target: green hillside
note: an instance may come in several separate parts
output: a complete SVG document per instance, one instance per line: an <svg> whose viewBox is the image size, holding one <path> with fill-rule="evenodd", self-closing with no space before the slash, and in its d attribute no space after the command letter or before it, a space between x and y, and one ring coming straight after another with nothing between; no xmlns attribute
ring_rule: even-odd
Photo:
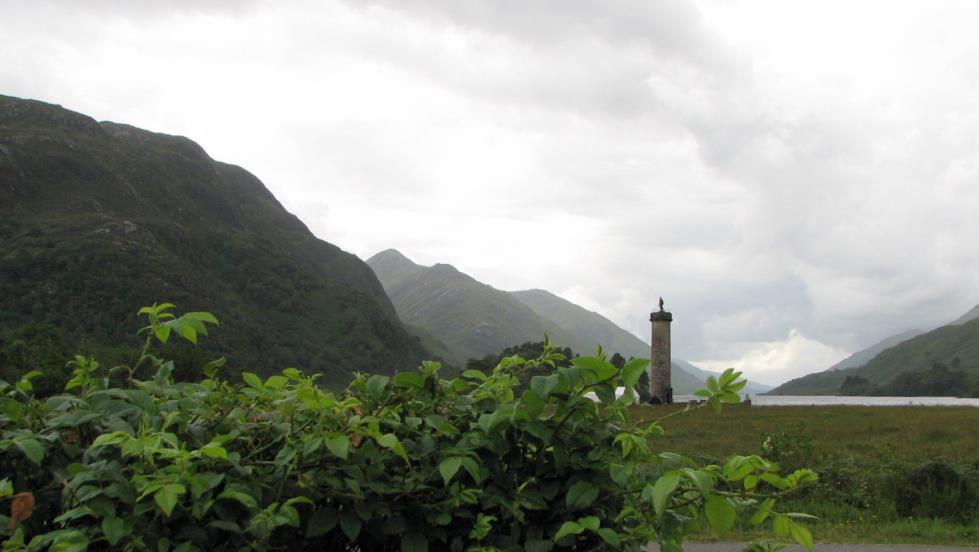
<svg viewBox="0 0 979 552"><path fill-rule="evenodd" d="M971 394L979 385L979 318L960 324L947 325L904 341L880 352L865 364L858 367L814 374L787 383L771 393L776 394L837 394L847 376L867 381L853 394L918 394L914 388L916 382L920 382L924 394ZM942 374L962 372L965 384L957 391L951 389L945 392L926 389L936 378L935 368Z"/></svg>
<svg viewBox="0 0 979 552"><path fill-rule="evenodd" d="M528 307L505 292L482 283L448 265L439 264L429 267L421 267L394 250L386 250L368 259L366 263L373 268L396 308L399 316L407 324L419 327L445 344L460 358L480 358L488 354L497 353L510 346L530 341L541 341L546 332L554 342L581 352L590 352L592 346L577 338L557 324L539 316Z"/></svg>
<svg viewBox="0 0 979 552"><path fill-rule="evenodd" d="M858 375L878 384L891 382L899 373L910 371L921 372L929 370L936 362L949 367L956 367L966 372L973 383L979 376L979 318L962 324L944 326L911 339L882 352L865 365L853 370L853 375Z"/></svg>
<svg viewBox="0 0 979 552"><path fill-rule="evenodd" d="M842 383L849 372L845 373L841 371L865 365L883 351L921 334L920 330L911 330L887 338L865 349L859 351L851 355L824 371L811 374L791 380L770 391L769 394L778 395L831 395L838 394Z"/></svg>
<svg viewBox="0 0 979 552"><path fill-rule="evenodd" d="M587 341L590 346L588 350L594 350L595 346L600 344L607 350L617 352L625 356L648 358L650 354L650 346L629 332L619 327L603 316L564 299L545 290L533 289L534 290L513 291L509 294L529 307L542 317L559 322L561 326L574 334L580 339Z"/></svg>
<svg viewBox="0 0 979 552"><path fill-rule="evenodd" d="M951 325L961 325L970 322L974 320L979 319L979 305L976 305L971 309L963 315L954 321L949 324Z"/></svg>
<svg viewBox="0 0 979 552"><path fill-rule="evenodd" d="M136 309L155 302L172 301L182 310L208 310L217 315L224 327L199 350L176 351L179 369L191 370L197 360L219 354L228 357L230 369L270 373L291 365L322 374L331 385L346 382L353 370L387 372L415 364L425 354L417 339L406 332L373 272L356 257L314 237L298 219L286 211L258 179L240 167L213 161L201 147L188 139L95 120L51 104L0 96L0 374L40 365L42 357L58 358L51 351L99 352L105 358L123 356L138 343Z"/></svg>

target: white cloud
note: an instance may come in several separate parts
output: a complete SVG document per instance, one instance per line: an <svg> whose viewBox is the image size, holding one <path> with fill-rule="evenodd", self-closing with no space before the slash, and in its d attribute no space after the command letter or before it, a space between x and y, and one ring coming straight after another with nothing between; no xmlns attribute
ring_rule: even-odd
<svg viewBox="0 0 979 552"><path fill-rule="evenodd" d="M817 371L823 370L848 356L845 351L806 337L793 328L784 340L750 344L737 360L694 360L696 364L708 370L722 371L728 368L733 368L744 373L751 380L776 384Z"/></svg>
<svg viewBox="0 0 979 552"><path fill-rule="evenodd" d="M0 93L51 101L88 114L194 138L216 158L249 168L319 236L364 257L393 246L422 263L447 262L500 289L546 288L576 300L645 338L648 311L662 295L674 313L675 356L723 363L761 362L771 382L813 362L786 359L803 344L821 361L912 327L926 328L954 318L979 301L979 216L979 35L972 29L979 7L973 2L807 2L702 0L534 2L496 1L249 2L13 0L0 20Z"/></svg>

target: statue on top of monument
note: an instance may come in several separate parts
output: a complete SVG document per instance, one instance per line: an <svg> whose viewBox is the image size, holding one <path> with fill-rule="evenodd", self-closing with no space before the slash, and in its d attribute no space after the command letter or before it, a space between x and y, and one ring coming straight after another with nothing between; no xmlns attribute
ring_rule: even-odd
<svg viewBox="0 0 979 552"><path fill-rule="evenodd" d="M663 297L659 297L659 309L662 313L664 310L664 302L662 298Z"/></svg>

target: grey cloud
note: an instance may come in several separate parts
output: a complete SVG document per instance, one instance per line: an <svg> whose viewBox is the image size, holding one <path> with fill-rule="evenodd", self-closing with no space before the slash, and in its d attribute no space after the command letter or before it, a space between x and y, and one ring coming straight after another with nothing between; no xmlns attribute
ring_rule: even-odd
<svg viewBox="0 0 979 552"><path fill-rule="evenodd" d="M414 16L418 15L469 29L512 37L518 40L535 43L548 42L571 43L598 39L642 43L670 52L682 52L686 56L696 52L702 47L703 31L700 26L699 14L691 3L678 0L633 0L614 2L599 2L588 0L506 0L498 1L484 0L466 1L442 0L370 0L366 2L348 0L353 7L379 6Z"/></svg>
<svg viewBox="0 0 979 552"><path fill-rule="evenodd" d="M86 0L82 1L72 0L13 0L16 8L25 9L29 3L31 9L37 9L40 5L55 8L64 15L69 13L102 16L115 16L139 19L149 17L170 16L178 13L195 14L222 14L239 15L252 10L264 4L271 5L270 0Z"/></svg>
<svg viewBox="0 0 979 552"><path fill-rule="evenodd" d="M829 82L787 86L784 73L810 71L805 64L765 69L765 59L722 31L728 21L708 21L709 11L701 3L673 2L385 0L336 4L168 0L156 2L38 0L14 2L0 32L0 87L80 109L97 104L104 116L132 121L126 114L158 113L155 130L178 131L254 170L322 236L365 256L387 247L402 248L422 262L450 262L495 286L580 289L641 337L647 333L645 314L662 294L674 311L677 355L690 358L733 359L765 343L785 341L791 330L834 347L855 350L892 333L949 320L979 300L979 251L970 241L979 231L979 103L972 92L979 53L964 46L953 66L962 74L910 91L897 85L884 96L849 94ZM180 60L169 67L118 56L134 43L131 20L155 31L142 60ZM213 51L166 41L170 30L192 33L198 44L229 41ZM240 23L251 30L278 29L256 47ZM212 19L228 35L210 36Z"/></svg>

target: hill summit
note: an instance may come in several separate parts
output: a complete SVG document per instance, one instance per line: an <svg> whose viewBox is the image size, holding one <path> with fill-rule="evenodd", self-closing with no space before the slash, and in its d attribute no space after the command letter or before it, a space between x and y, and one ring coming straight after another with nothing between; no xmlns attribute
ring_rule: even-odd
<svg viewBox="0 0 979 552"><path fill-rule="evenodd" d="M209 310L221 320L221 326L205 344L207 357L225 355L231 369L270 373L292 366L323 374L326 383L343 384L354 370L385 372L414 365L424 354L419 342L405 331L374 272L355 256L315 237L300 220L285 210L259 179L240 167L215 161L197 144L187 138L156 133L117 123L103 122L50 104L0 95L0 370L20 370L24 355L39 357L50 349L125 355L127 347L138 345L136 309L161 301L175 302L181 311Z"/></svg>

